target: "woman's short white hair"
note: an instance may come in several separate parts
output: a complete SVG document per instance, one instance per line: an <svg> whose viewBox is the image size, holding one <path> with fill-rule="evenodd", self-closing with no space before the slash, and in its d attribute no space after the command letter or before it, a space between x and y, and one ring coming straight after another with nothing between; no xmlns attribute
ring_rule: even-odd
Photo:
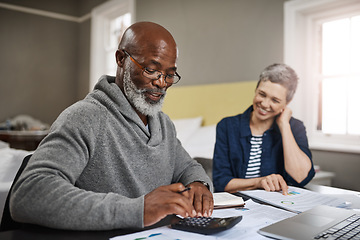
<svg viewBox="0 0 360 240"><path fill-rule="evenodd" d="M289 102L291 101L295 93L297 87L298 81L298 77L296 73L292 68L285 64L279 63L275 63L265 68L260 75L256 88L259 86L260 82L266 81L270 81L273 83L277 83L281 85L287 89L287 92L286 101Z"/></svg>

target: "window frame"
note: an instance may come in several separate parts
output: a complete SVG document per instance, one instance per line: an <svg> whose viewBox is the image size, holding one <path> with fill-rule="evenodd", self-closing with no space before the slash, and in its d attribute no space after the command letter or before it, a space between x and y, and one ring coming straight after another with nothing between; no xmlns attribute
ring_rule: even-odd
<svg viewBox="0 0 360 240"><path fill-rule="evenodd" d="M93 9L91 13L91 26L90 61L90 70L89 91L92 91L94 87L101 75L104 75L107 69L106 64L106 58L105 43L108 39L107 27L110 23L111 20L117 17L129 12L131 15L131 23L135 23L135 0L111 0ZM115 51L114 53L114 62L115 60Z"/></svg>
<svg viewBox="0 0 360 240"><path fill-rule="evenodd" d="M314 80L320 77L316 68L319 64L319 57L314 57L316 49L320 47L320 42L318 30L320 25L325 21L335 20L353 15L360 14L360 2L356 0L319 0L315 1L311 0L293 0L284 3L284 62L293 67L298 73L300 80L298 88L294 98L290 105L293 110L295 117L301 119L306 126L309 143L311 149L346 152L360 153L360 136L343 135L335 134L325 134L317 129L317 124L319 96L320 86L317 80L314 85Z"/></svg>

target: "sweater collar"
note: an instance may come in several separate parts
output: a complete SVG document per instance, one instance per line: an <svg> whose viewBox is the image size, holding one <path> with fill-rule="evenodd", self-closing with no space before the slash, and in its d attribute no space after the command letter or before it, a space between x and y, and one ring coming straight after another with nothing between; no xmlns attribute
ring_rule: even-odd
<svg viewBox="0 0 360 240"><path fill-rule="evenodd" d="M141 124L146 130L145 126L135 111L126 98L124 94L119 87L115 82L115 77L111 76L103 75L95 86L94 91L99 90L105 94L107 95L102 98L102 100L103 100L107 103L106 106L110 106L115 104L115 106L116 110L120 111L122 115L123 115L134 122L140 126Z"/></svg>
<svg viewBox="0 0 360 240"><path fill-rule="evenodd" d="M119 87L115 82L115 77L111 76L103 75L99 80L94 89L95 91L98 90L107 95L103 99L104 101L108 101L107 106L110 106L115 104L114 108L118 111L130 121L137 125L146 135L149 139L149 145L157 145L161 140L161 129L159 117L159 113L155 116L148 116L148 129L144 124L123 93Z"/></svg>

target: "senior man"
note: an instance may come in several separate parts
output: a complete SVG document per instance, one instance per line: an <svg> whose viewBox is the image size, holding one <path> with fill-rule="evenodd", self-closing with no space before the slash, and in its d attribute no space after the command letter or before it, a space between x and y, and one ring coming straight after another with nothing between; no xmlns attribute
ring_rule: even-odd
<svg viewBox="0 0 360 240"><path fill-rule="evenodd" d="M116 77L102 76L92 92L84 99L74 104L61 113L52 126L50 132L35 151L23 173L14 186L10 200L10 208L13 219L18 222L36 224L54 228L78 230L104 230L124 228L141 228L154 224L169 214L178 214L184 217L210 216L213 210L212 183L201 166L189 156L176 137L175 127L167 115L162 112L161 108L167 89L180 80L176 65L178 49L172 35L162 26L149 22L138 22L129 27L124 33L116 53L117 72ZM187 186L191 189L180 194Z"/></svg>

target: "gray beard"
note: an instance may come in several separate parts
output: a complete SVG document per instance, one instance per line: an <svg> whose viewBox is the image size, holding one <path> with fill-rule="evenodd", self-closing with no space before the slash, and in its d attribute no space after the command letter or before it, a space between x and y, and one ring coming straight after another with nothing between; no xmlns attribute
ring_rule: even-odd
<svg viewBox="0 0 360 240"><path fill-rule="evenodd" d="M138 111L142 114L146 116L154 116L159 112L161 111L164 100L164 99L166 92L165 90L158 90L155 92L160 92L164 94L158 102L155 102L150 100L146 100L145 92L152 92L155 90L149 89L138 89L135 85L131 79L130 72L130 65L127 64L125 67L124 77L123 81L124 87L124 92L128 100L136 109Z"/></svg>

